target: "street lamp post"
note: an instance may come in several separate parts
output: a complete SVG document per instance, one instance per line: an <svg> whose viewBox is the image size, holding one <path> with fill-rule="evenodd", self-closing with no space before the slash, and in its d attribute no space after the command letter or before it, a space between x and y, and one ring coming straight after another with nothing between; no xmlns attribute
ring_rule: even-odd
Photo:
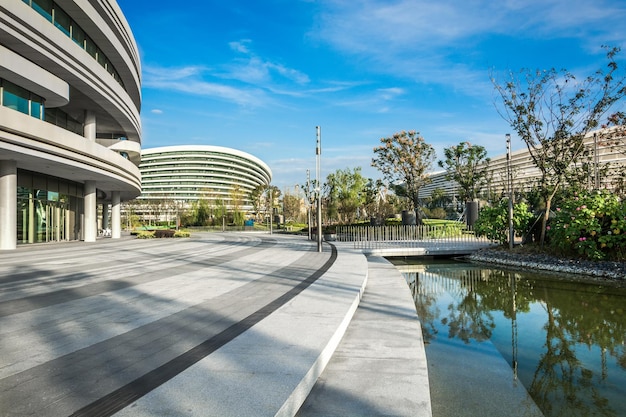
<svg viewBox="0 0 626 417"><path fill-rule="evenodd" d="M513 249L514 243L514 237L513 214L513 184L512 180L511 159L511 138L510 134L506 134L507 150L507 174L508 192L509 196L508 201L508 212L509 234L509 249Z"/></svg>
<svg viewBox="0 0 626 417"><path fill-rule="evenodd" d="M310 170L307 169L306 174L307 172L307 189L306 193L307 203L307 213L308 235L308 239L310 240L312 239L311 232L311 226L312 218L311 214L312 204L311 200L310 179Z"/></svg>
<svg viewBox="0 0 626 417"><path fill-rule="evenodd" d="M269 183L268 185L269 189L269 213L269 220L270 226L269 230L270 234L273 234L273 191L272 187Z"/></svg>
<svg viewBox="0 0 626 417"><path fill-rule="evenodd" d="M317 139L316 152L316 189L315 187L317 202L317 246L318 252L322 252L322 220L321 197L320 175L321 165L321 136L320 127L316 125L316 135Z"/></svg>

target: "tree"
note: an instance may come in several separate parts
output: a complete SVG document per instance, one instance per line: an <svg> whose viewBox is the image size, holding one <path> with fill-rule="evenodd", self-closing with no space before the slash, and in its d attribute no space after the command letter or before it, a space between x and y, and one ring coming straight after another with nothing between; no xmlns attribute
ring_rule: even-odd
<svg viewBox="0 0 626 417"><path fill-rule="evenodd" d="M208 202L204 198L197 201L195 209L195 224L199 226L203 226L207 225L209 220L211 216L210 210Z"/></svg>
<svg viewBox="0 0 626 417"><path fill-rule="evenodd" d="M446 170L446 179L454 181L459 185L459 195L460 199L466 202L473 201L477 198L480 191L487 183L487 176L488 166L490 159L486 158L487 152L484 147L477 145L472 145L468 142L462 142L458 145L449 147L444 149L445 160L439 160L438 165Z"/></svg>
<svg viewBox="0 0 626 417"><path fill-rule="evenodd" d="M419 205L419 190L431 181L426 172L431 168L435 158L435 152L433 147L425 142L424 138L417 131L402 131L390 137L380 139L382 145L374 148L375 156L372 160L372 166L380 170L392 189L401 182L412 209L417 209Z"/></svg>
<svg viewBox="0 0 626 417"><path fill-rule="evenodd" d="M280 189L276 186L271 185L266 188L267 194L266 204L265 209L266 207L266 213L270 216L274 216L274 209L279 207L278 202L282 193L281 193Z"/></svg>
<svg viewBox="0 0 626 417"><path fill-rule="evenodd" d="M442 188L437 188L432 191L430 196L426 198L426 207L423 209L429 218L440 219L444 219L448 216L448 212L456 214L456 210L450 208L452 202L452 198L446 194L446 191Z"/></svg>
<svg viewBox="0 0 626 417"><path fill-rule="evenodd" d="M249 197L253 207L254 212L258 215L263 210L265 203L265 194L267 190L268 186L263 184L262 184L255 187L250 193Z"/></svg>
<svg viewBox="0 0 626 417"><path fill-rule="evenodd" d="M372 179L368 179L364 189L364 206L365 214L371 218L369 219L375 219L376 224L383 224L386 217L393 214L395 209L390 201L389 195L387 193L387 189L384 185L381 180L372 181Z"/></svg>
<svg viewBox="0 0 626 417"><path fill-rule="evenodd" d="M244 196L240 186L236 185L230 192L230 196L231 206L233 218L233 223L238 226L243 226L244 222L244 213L242 212L243 198Z"/></svg>
<svg viewBox="0 0 626 417"><path fill-rule="evenodd" d="M285 218L285 222L290 221L298 221L301 208L301 198L297 195L286 193L283 197L283 213Z"/></svg>
<svg viewBox="0 0 626 417"><path fill-rule="evenodd" d="M539 191L545 203L545 213L542 219L541 246L545 240L545 232L553 197L563 185L565 181L586 150L582 139L593 130L602 127L606 128L624 124L625 118L623 113L619 112L610 115L604 125L600 122L626 94L625 77L617 73L618 65L615 58L620 48L606 48L608 62L606 70L600 70L579 82L572 73L565 70L532 71L523 69L518 77L511 73L508 80L500 84L492 77L492 81L502 100L502 105L499 112L524 142L535 165L540 171Z"/></svg>
<svg viewBox="0 0 626 417"><path fill-rule="evenodd" d="M329 203L327 208L329 213L333 212L337 213L341 222L349 223L353 221L357 214L357 210L364 205L366 196L365 191L367 183L367 179L362 176L360 166L351 170L349 167L344 170L339 169L327 176L325 187Z"/></svg>

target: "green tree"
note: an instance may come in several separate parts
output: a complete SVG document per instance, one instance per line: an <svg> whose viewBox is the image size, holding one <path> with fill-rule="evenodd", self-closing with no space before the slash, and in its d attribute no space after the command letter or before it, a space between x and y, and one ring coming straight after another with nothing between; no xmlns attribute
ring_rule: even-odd
<svg viewBox="0 0 626 417"><path fill-rule="evenodd" d="M339 169L327 176L325 187L328 204L328 213L337 213L339 222L349 223L353 221L356 217L358 209L363 207L365 203L367 179L362 176L361 171L361 166L353 169L347 168L344 170Z"/></svg>
<svg viewBox="0 0 626 417"><path fill-rule="evenodd" d="M426 205L425 212L430 218L441 219L445 219L448 215L448 211L455 213L457 212L449 207L452 203L452 198L448 196L443 188L436 188L426 200Z"/></svg>
<svg viewBox="0 0 626 417"><path fill-rule="evenodd" d="M240 186L236 185L230 192L231 210L232 208L233 223L238 226L243 226L244 222L244 214L242 210L243 200L244 194Z"/></svg>
<svg viewBox="0 0 626 417"><path fill-rule="evenodd" d="M381 180L376 180L368 179L367 183L364 190L364 199L365 197L364 208L367 216L374 218L377 223L382 224L385 218L393 214L395 210L390 197L387 193L387 190Z"/></svg>
<svg viewBox="0 0 626 417"><path fill-rule="evenodd" d="M508 211L508 199L502 199L495 205L491 207L485 207L479 212L479 216L474 225L474 230L478 236L485 236L491 240L499 242L504 245L508 243L509 238ZM513 225L516 236L524 236L528 231L533 215L525 202L519 202L514 205L514 220Z"/></svg>
<svg viewBox="0 0 626 417"><path fill-rule="evenodd" d="M458 145L449 147L444 149L445 160L439 160L438 165L446 170L446 179L454 181L459 185L459 198L465 202L474 201L483 187L487 184L487 172L490 159L486 157L487 152L484 147L477 145L472 145L468 142L462 142Z"/></svg>
<svg viewBox="0 0 626 417"><path fill-rule="evenodd" d="M290 221L298 221L300 212L301 204L301 199L297 195L286 193L283 197L283 213L285 217L285 222Z"/></svg>
<svg viewBox="0 0 626 417"><path fill-rule="evenodd" d="M266 204L264 209L268 215L273 216L274 214L274 209L279 208L279 202L281 194L282 194L280 190L277 186L269 185L271 186L266 187L267 198L265 200Z"/></svg>
<svg viewBox="0 0 626 417"><path fill-rule="evenodd" d="M391 189L394 185L402 184L407 198L411 205L410 209L416 209L420 207L419 192L422 187L430 183L430 179L426 172L431 168L436 157L434 149L430 144L426 143L423 137L417 131L402 131L390 137L380 139L382 144L374 149L375 156L372 160L372 166L380 170L384 178L389 184Z"/></svg>
<svg viewBox="0 0 626 417"><path fill-rule="evenodd" d="M195 224L199 226L203 226L207 225L211 216L210 209L208 202L204 199L199 199L195 205Z"/></svg>
<svg viewBox="0 0 626 417"><path fill-rule="evenodd" d="M265 194L269 186L262 184L255 187L250 193L249 197L253 207L254 212L258 214L261 213L266 205L265 202L266 198Z"/></svg>
<svg viewBox="0 0 626 417"><path fill-rule="evenodd" d="M511 126L526 145L533 161L541 174L539 186L540 192L545 204L545 213L543 217L540 241L543 246L545 239L545 232L553 197L563 185L585 152L583 138L594 129L624 124L625 118L623 113L610 114L602 126L602 120L626 94L625 76L619 73L616 58L620 48L606 48L608 62L606 70L601 69L580 81L571 73L565 70L558 71L554 69L543 71L522 70L519 75L510 73L507 81L500 83L492 78L493 83L502 100L499 110L501 115Z"/></svg>
<svg viewBox="0 0 626 417"><path fill-rule="evenodd" d="M227 206L222 198L218 198L214 200L214 212L213 210L214 217L214 221L218 221L221 224L223 220L225 220L228 214Z"/></svg>

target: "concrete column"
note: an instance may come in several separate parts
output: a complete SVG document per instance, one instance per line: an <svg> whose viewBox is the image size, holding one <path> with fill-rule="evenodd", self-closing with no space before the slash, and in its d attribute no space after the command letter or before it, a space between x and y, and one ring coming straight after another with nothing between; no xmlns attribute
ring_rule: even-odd
<svg viewBox="0 0 626 417"><path fill-rule="evenodd" d="M0 160L0 250L9 250L16 249L17 239L17 165L15 161L4 160Z"/></svg>
<svg viewBox="0 0 626 417"><path fill-rule="evenodd" d="M113 191L112 196L112 201L111 224L112 222L111 237L117 239L121 237L121 216L120 195L119 191Z"/></svg>
<svg viewBox="0 0 626 417"><path fill-rule="evenodd" d="M84 182L84 242L95 242L97 235L97 206L96 183L92 179Z"/></svg>
<svg viewBox="0 0 626 417"><path fill-rule="evenodd" d="M29 197L28 220L28 243L35 243L35 199L34 201L35 196L32 189L31 189L29 193Z"/></svg>
<svg viewBox="0 0 626 417"><path fill-rule="evenodd" d="M83 132L83 136L90 141L95 142L96 140L96 117L94 112L87 110L85 112L85 116Z"/></svg>
<svg viewBox="0 0 626 417"><path fill-rule="evenodd" d="M109 205L106 201L102 203L102 229L108 229L110 228L109 219Z"/></svg>

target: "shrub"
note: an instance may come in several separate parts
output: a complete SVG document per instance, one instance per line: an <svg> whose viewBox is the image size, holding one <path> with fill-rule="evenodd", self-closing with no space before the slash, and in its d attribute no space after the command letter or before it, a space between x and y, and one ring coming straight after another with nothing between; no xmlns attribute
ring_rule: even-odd
<svg viewBox="0 0 626 417"><path fill-rule="evenodd" d="M440 207L436 207L431 209L425 208L423 208L424 212L428 217L428 218L435 219L444 219L447 217L447 213L445 209Z"/></svg>
<svg viewBox="0 0 626 417"><path fill-rule="evenodd" d="M427 238L446 238L457 237L462 236L466 229L465 224L458 222L449 222L451 223L438 224L433 224L431 229L427 232Z"/></svg>
<svg viewBox="0 0 626 417"><path fill-rule="evenodd" d="M147 239L154 238L155 236L155 232L153 231L145 231L141 230L143 231L137 231L136 236L139 239Z"/></svg>
<svg viewBox="0 0 626 417"><path fill-rule="evenodd" d="M174 236L172 237L179 238L189 238L190 236L190 232L185 230L177 230L174 234Z"/></svg>
<svg viewBox="0 0 626 417"><path fill-rule="evenodd" d="M585 192L563 201L556 209L555 217L551 221L546 232L551 238L551 246L559 252L566 255L577 254L592 260L622 260L626 259L626 207L617 196L606 191L599 191L595 192Z"/></svg>
<svg viewBox="0 0 626 417"><path fill-rule="evenodd" d="M489 239L504 244L508 244L509 239L508 208L508 200L502 199L494 206L482 208L474 225L474 230L477 236L485 236ZM526 234L533 216L525 202L519 202L514 205L513 214L513 225L516 236L522 236Z"/></svg>

